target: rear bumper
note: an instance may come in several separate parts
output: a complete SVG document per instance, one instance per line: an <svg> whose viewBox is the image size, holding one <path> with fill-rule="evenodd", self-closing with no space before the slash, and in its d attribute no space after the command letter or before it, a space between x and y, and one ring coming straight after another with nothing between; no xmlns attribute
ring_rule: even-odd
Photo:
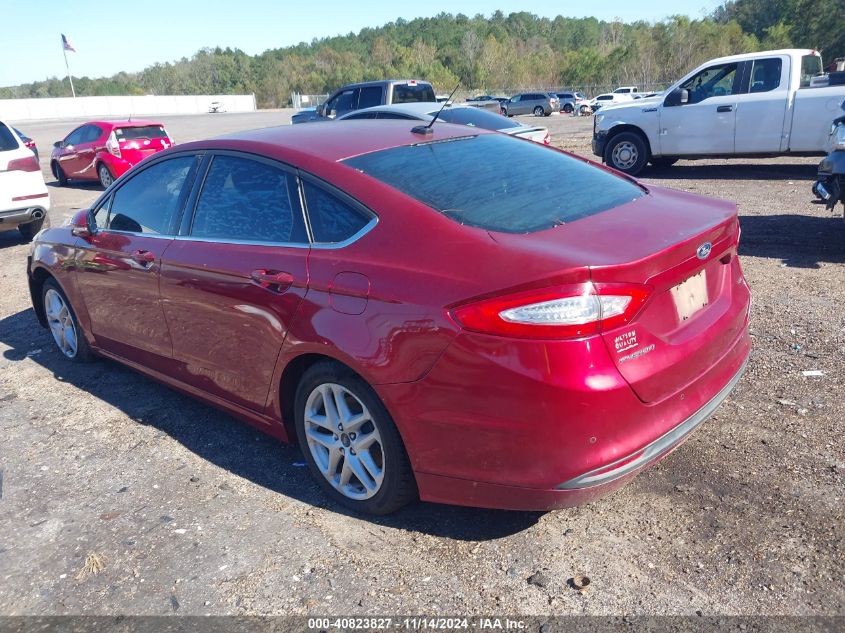
<svg viewBox="0 0 845 633"><path fill-rule="evenodd" d="M722 356L681 391L658 402L642 403L620 375L604 346L585 340L540 344L460 334L424 379L418 382L377 386L377 390L393 415L408 450L423 501L517 510L545 510L581 504L609 494L678 447L721 404L739 380L751 349L745 314L745 326Z"/></svg>
<svg viewBox="0 0 845 633"><path fill-rule="evenodd" d="M3 211L0 211L0 230L8 230L13 229L20 225L36 221L46 216L49 206L49 198L40 198L32 201L46 201L46 205L42 202L27 207Z"/></svg>

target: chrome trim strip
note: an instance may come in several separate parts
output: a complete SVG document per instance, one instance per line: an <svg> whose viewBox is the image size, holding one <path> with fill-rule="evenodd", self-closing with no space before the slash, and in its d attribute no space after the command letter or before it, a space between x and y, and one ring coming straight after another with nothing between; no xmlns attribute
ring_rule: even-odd
<svg viewBox="0 0 845 633"><path fill-rule="evenodd" d="M670 450L683 440L711 415L720 404L725 400L741 378L747 366L747 359L730 381L709 401L700 409L689 418L634 454L642 453L639 457L610 471L606 470L611 464L595 469L558 485L557 489L565 490L580 489L606 484L623 476L639 468ZM629 455L612 463L625 462Z"/></svg>
<svg viewBox="0 0 845 633"><path fill-rule="evenodd" d="M99 228L97 232L120 234L142 237L180 241L244 245L289 248L300 248L305 249L312 248L326 250L342 248L351 244L365 235L378 223L378 217L373 217L368 223L352 236L343 241L335 243L315 243L267 242L248 240L195 237L190 235L167 235L152 233L140 233Z"/></svg>

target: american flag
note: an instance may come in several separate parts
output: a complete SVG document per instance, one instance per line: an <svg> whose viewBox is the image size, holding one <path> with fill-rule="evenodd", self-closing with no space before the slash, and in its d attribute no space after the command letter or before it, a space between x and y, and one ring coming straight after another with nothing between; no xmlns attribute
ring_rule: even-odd
<svg viewBox="0 0 845 633"><path fill-rule="evenodd" d="M63 34L61 34L61 35L63 50L67 51L76 52L75 48L72 45L69 39Z"/></svg>

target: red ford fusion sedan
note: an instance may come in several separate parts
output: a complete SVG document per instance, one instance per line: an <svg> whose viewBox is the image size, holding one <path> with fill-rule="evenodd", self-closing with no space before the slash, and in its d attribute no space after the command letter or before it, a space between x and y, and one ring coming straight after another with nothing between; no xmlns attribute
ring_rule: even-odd
<svg viewBox="0 0 845 633"><path fill-rule="evenodd" d="M74 130L61 141L55 142L51 157L51 170L60 185L66 185L69 179L99 181L105 189L117 178L148 156L173 146L173 141L162 124L143 120L128 121L94 121L83 124Z"/></svg>
<svg viewBox="0 0 845 633"><path fill-rule="evenodd" d="M578 504L608 493L673 450L725 399L740 378L749 353L748 319L750 296L737 255L739 228L735 205L641 183L558 150L495 133L438 123L426 134L401 121L355 121L343 126L288 126L247 132L179 146L148 158L67 225L40 232L29 257L28 276L35 312L69 361L88 361L94 354L113 359L233 414L281 440L298 441L314 476L330 497L359 512L388 513L415 499L484 507L543 510ZM508 155L508 170L485 157Z"/></svg>

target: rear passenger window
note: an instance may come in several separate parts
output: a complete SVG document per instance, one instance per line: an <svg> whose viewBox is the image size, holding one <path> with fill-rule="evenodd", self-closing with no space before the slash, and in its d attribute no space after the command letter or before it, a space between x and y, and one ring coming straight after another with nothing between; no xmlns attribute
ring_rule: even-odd
<svg viewBox="0 0 845 633"><path fill-rule="evenodd" d="M308 182L304 182L304 192L308 213L315 242L322 243L335 243L344 241L352 237L370 221L371 217L322 189Z"/></svg>
<svg viewBox="0 0 845 633"><path fill-rule="evenodd" d="M781 80L782 62L780 58L769 58L767 59L754 60L750 78L751 82L749 91L752 93L773 91L778 87Z"/></svg>
<svg viewBox="0 0 845 633"><path fill-rule="evenodd" d="M245 158L230 156L215 156L208 171L195 211L191 232L192 237L279 243L303 243L307 242L301 211L297 202L295 177L282 170L262 162Z"/></svg>
<svg viewBox="0 0 845 633"><path fill-rule="evenodd" d="M87 125L84 135L80 142L86 143L95 142L99 138L103 131L98 127L94 125Z"/></svg>
<svg viewBox="0 0 845 633"><path fill-rule="evenodd" d="M362 109L374 106L381 105L382 101L382 88L379 86L361 87L359 97L358 108Z"/></svg>
<svg viewBox="0 0 845 633"><path fill-rule="evenodd" d="M195 160L194 156L184 156L163 161L144 169L133 176L114 194L108 219L105 224L110 230L155 234L172 234L174 221L188 193L185 184ZM102 227L101 221L98 217L97 224Z"/></svg>

